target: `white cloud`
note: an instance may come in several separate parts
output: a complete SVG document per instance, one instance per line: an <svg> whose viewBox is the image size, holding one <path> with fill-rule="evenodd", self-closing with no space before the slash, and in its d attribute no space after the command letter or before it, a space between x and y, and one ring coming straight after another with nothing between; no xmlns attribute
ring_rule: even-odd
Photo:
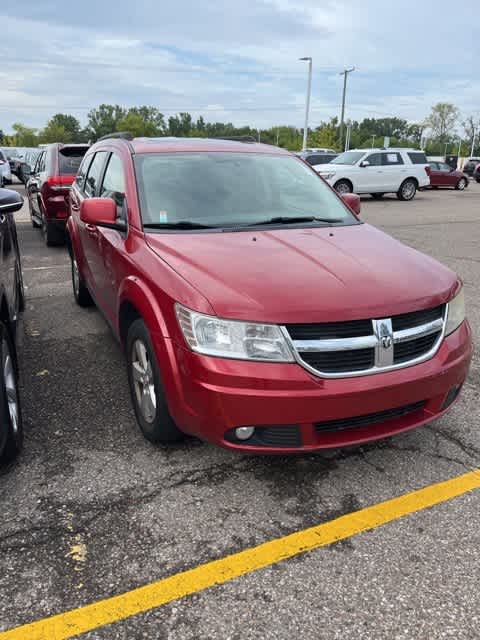
<svg viewBox="0 0 480 640"><path fill-rule="evenodd" d="M452 11L451 0L432 3L406 0L396 4L382 0L249 0L248 4L232 0L211 0L178 2L150 0L83 0L80 12L77 0L63 0L60 11L57 0L25 0L15 6L15 16L1 15L0 128L8 129L16 119L41 127L50 114L62 110L75 113L84 123L88 109L102 102L116 102L127 105L154 104L170 115L172 110L189 110L198 116L204 107L206 119L227 119L237 123L263 127L280 122L302 126L307 66L297 58L310 54L314 60L312 123L339 114L342 78L337 73L346 66L355 65L358 69L349 79L347 114L352 118L397 115L413 120L423 119L435 101L454 101L466 114L480 110L480 86L474 65L480 51L480 23L467 11Z"/></svg>

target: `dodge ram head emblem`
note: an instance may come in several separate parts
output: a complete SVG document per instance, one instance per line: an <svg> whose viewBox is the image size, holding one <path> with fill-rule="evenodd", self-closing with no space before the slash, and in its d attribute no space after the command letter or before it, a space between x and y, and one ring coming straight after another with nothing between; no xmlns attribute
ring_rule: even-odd
<svg viewBox="0 0 480 640"><path fill-rule="evenodd" d="M392 340L391 336L387 335L382 337L382 345L384 349L390 349L392 346Z"/></svg>

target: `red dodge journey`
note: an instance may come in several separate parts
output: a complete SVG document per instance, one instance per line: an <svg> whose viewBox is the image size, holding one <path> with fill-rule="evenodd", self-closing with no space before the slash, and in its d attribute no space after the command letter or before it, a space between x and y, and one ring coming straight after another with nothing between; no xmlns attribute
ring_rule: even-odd
<svg viewBox="0 0 480 640"><path fill-rule="evenodd" d="M343 200L306 164L285 150L248 141L193 139L148 139L119 134L100 140L86 153L71 191L67 229L75 299L82 306L95 302L107 319L125 350L132 399L140 429L148 440L165 443L175 441L185 432L231 449L261 453L289 453L361 443L389 436L439 418L456 400L467 375L472 352L471 332L465 317L463 290L459 278L449 269L358 219L359 197L348 193Z"/></svg>

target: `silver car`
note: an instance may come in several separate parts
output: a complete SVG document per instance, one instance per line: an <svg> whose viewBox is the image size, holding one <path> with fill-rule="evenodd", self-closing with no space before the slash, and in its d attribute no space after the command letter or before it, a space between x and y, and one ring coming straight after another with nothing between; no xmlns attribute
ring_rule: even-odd
<svg viewBox="0 0 480 640"><path fill-rule="evenodd" d="M4 151L0 148L0 188L4 186L12 183L12 176L11 171L10 164Z"/></svg>

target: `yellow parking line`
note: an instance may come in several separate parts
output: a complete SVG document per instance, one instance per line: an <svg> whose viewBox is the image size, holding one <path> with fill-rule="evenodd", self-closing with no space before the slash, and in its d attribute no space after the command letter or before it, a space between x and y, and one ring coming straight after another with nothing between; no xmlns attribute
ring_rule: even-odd
<svg viewBox="0 0 480 640"><path fill-rule="evenodd" d="M375 528L461 495L480 487L480 468L462 475L386 501L340 517L332 521L312 527L208 563L122 594L0 633L0 640L63 640L156 608L170 602L223 583L298 555Z"/></svg>

